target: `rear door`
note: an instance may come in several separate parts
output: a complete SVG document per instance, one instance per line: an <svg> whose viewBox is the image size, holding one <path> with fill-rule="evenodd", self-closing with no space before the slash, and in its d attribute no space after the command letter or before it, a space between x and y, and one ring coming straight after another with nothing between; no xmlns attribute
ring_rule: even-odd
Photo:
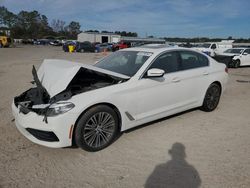
<svg viewBox="0 0 250 188"><path fill-rule="evenodd" d="M202 105L198 103L200 103L203 99L204 95L207 89L209 84L209 80L208 77L211 73L209 67L209 62L208 58L204 55L193 51L185 50L184 50L179 51L179 52L181 60L181 74L180 76L186 88L185 92L186 98L183 98L184 102L184 103L188 103L188 101L196 103L199 105Z"/></svg>

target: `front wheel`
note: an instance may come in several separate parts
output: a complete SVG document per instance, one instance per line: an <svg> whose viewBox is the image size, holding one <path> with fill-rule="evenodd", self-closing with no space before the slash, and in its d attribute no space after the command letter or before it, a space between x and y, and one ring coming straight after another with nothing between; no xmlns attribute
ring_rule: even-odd
<svg viewBox="0 0 250 188"><path fill-rule="evenodd" d="M240 60L238 59L235 61L234 68L239 68L240 66Z"/></svg>
<svg viewBox="0 0 250 188"><path fill-rule="evenodd" d="M220 99L221 93L221 88L218 84L214 83L212 84L211 84L207 90L203 103L202 107L201 105L201 110L208 112L210 112L214 110L218 105Z"/></svg>
<svg viewBox="0 0 250 188"><path fill-rule="evenodd" d="M80 147L85 150L90 151L98 151L103 149L112 143L116 137L118 132L118 123L119 123L117 115L115 111L111 108L107 106L103 105L99 105L94 107L89 110L81 117L76 126L75 135L75 141L78 147Z"/></svg>

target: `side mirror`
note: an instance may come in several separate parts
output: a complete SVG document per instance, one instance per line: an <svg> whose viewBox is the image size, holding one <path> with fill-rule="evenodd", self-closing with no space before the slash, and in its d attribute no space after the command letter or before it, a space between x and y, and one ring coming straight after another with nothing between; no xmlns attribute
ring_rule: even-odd
<svg viewBox="0 0 250 188"><path fill-rule="evenodd" d="M244 52L243 55L248 55L248 53L246 52Z"/></svg>
<svg viewBox="0 0 250 188"><path fill-rule="evenodd" d="M165 71L161 69L153 68L151 70L150 68L147 72L147 77L163 77L163 76L165 73Z"/></svg>

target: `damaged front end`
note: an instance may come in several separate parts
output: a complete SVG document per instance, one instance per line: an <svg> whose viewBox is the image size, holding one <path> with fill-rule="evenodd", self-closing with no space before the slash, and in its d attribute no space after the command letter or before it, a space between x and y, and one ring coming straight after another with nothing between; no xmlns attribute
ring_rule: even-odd
<svg viewBox="0 0 250 188"><path fill-rule="evenodd" d="M20 112L23 112L21 113L26 114L30 112L31 111L38 112L36 113L40 115L43 114L42 110L40 110L36 111L36 107L35 109L34 106L41 105L47 105L42 109L46 109L46 108L50 101L50 97L47 91L42 85L39 79L38 78L36 70L34 66L33 67L32 72L34 80L32 83L37 85L35 86L37 87L31 88L20 95L14 98L14 103L16 107L20 106Z"/></svg>
<svg viewBox="0 0 250 188"><path fill-rule="evenodd" d="M48 77L48 73L46 73L46 69L43 68L44 73L42 75L41 72L39 77L34 65L32 71L34 82L33 82L36 86L26 91L20 95L14 98L14 103L17 108L19 107L19 113L27 114L30 112L34 112L39 115L44 116L44 120L47 124L47 117L55 116L69 111L76 106L72 103L67 101L69 99L73 96L82 93L93 90L98 89L120 83L124 82L129 79L121 78L104 73L89 69L85 67L79 67L72 77L69 78L63 83L65 86L63 90L55 90L59 88L55 86L54 87L53 83L44 83L52 86L45 88L42 83L46 78L46 74ZM58 91L56 94L52 95L54 91ZM53 87L56 88L53 91Z"/></svg>

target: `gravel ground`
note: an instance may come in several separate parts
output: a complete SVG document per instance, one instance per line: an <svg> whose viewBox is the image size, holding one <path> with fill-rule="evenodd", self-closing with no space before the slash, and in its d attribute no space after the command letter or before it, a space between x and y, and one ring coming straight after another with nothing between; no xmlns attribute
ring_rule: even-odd
<svg viewBox="0 0 250 188"><path fill-rule="evenodd" d="M75 53L71 54L62 52L61 48L57 47L29 46L21 46L16 48L0 49L0 169L0 187L54 187L145 187L202 187L223 188L250 187L250 83L250 68L230 69L230 79L226 91L222 97L219 106L215 111L208 113L197 110L193 110L179 115L157 121L123 133L117 141L104 150L94 153L87 152L77 148L69 148L53 149L34 144L19 133L14 124L10 108L13 97L30 87L32 65L39 66L45 58L67 59L90 64L101 58L104 54Z"/></svg>

